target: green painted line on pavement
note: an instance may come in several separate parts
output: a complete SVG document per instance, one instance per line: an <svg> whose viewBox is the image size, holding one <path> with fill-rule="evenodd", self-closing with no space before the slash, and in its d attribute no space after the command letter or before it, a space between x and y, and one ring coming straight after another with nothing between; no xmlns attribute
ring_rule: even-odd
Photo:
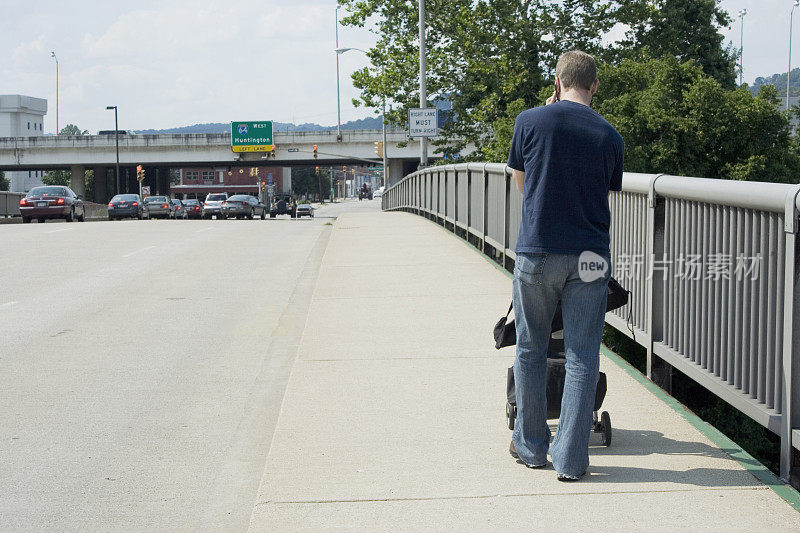
<svg viewBox="0 0 800 533"><path fill-rule="evenodd" d="M635 380L672 409L695 428L708 438L718 447L729 455L759 480L784 500L797 511L800 511L800 494L792 487L786 484L776 475L715 427L703 420L645 376L621 357L602 344L600 352L613 362Z"/></svg>

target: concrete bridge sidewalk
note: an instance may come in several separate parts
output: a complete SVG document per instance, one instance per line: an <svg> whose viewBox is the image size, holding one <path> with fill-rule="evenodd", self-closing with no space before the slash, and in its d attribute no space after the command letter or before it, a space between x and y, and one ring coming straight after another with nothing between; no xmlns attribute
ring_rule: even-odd
<svg viewBox="0 0 800 533"><path fill-rule="evenodd" d="M608 394L603 408L610 412L614 432L611 448L599 446L599 435L593 435L589 473L580 483L558 483L553 469L531 470L515 462L508 454L510 435L504 417L506 368L512 364L514 349L494 350L490 329L507 308L512 281L469 246L422 218L404 213L350 213L336 220L322 264L297 358L290 377L250 524L253 531L318 530L577 530L733 530L784 531L800 529L800 514L777 493L782 493L797 505L796 493L781 485L774 490L752 475L761 465L736 461L683 416L680 410L649 390L613 357L601 357L601 368L608 376Z"/></svg>

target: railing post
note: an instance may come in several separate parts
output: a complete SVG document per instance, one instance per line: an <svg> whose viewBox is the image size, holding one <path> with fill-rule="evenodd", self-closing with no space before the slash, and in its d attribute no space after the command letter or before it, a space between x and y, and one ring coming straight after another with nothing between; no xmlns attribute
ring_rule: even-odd
<svg viewBox="0 0 800 533"><path fill-rule="evenodd" d="M453 229L453 233L457 235L458 225L457 227L459 208L458 204L459 196L459 174L458 169L454 167L453 172L453 190L454 198Z"/></svg>
<svg viewBox="0 0 800 533"><path fill-rule="evenodd" d="M797 239L798 223L797 202L800 186L787 195L784 216L785 256L784 288L782 372L783 371L781 402L780 455L780 477L786 482L790 482L796 487L800 485L800 472L792 465L795 454L792 441L794 427L800 427L800 391L796 390L800 385L800 364L794 364L800 355L800 306L796 304L800 298L800 268L798 268L798 243Z"/></svg>
<svg viewBox="0 0 800 533"><path fill-rule="evenodd" d="M502 242L503 248L502 252L503 262L503 268L507 269L507 251L509 239L508 237L509 215L509 203L510 195L509 193L510 181L508 173L504 169L503 176L504 185L503 214L503 237Z"/></svg>
<svg viewBox="0 0 800 533"><path fill-rule="evenodd" d="M482 193L482 201L483 209L482 216L483 220L482 225L482 245L481 250L484 254L487 251L486 242L488 219L488 184L489 182L488 177L487 164L485 164L482 173L483 180Z"/></svg>
<svg viewBox="0 0 800 533"><path fill-rule="evenodd" d="M467 194L466 217L466 236L468 244L470 241L470 229L472 226L471 214L472 194L472 175L468 164L467 166Z"/></svg>
<svg viewBox="0 0 800 533"><path fill-rule="evenodd" d="M644 268L649 268L648 277L647 294L643 296L647 299L645 307L646 313L645 321L649 337L647 348L646 375L663 389L670 393L672 388L672 367L654 356L654 342L663 340L663 312L665 272L663 268L657 270L655 261L660 261L660 265L664 266L664 251L665 211L663 202L659 203L655 188L657 180L664 174L660 174L653 177L649 182L647 209L647 237Z"/></svg>

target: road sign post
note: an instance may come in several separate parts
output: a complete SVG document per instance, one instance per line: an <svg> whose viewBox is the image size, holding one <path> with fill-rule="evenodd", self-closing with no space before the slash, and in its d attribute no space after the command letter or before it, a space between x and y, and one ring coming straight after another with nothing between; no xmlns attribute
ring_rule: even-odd
<svg viewBox="0 0 800 533"><path fill-rule="evenodd" d="M273 121L243 121L241 122L231 122L231 148L233 152L272 152L274 148L273 137Z"/></svg>

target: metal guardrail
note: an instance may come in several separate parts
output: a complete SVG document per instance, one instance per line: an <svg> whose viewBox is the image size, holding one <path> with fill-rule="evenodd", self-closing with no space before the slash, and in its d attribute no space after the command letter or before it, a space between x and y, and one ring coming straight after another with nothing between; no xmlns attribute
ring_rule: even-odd
<svg viewBox="0 0 800 533"><path fill-rule="evenodd" d="M26 195L23 193L19 193L0 191L0 217L4 217L19 216L19 203L21 198Z"/></svg>
<svg viewBox="0 0 800 533"><path fill-rule="evenodd" d="M608 198L612 214L611 251L614 274L633 295L628 305L606 315L606 322L647 349L647 376L664 384L669 364L781 437L781 478L790 481L793 448L800 450L800 247L797 239L800 186L792 185L625 173L622 192L612 192ZM471 163L427 168L410 175L383 193L383 210L402 210L428 217L456 233L512 271L516 241L522 214L521 198L505 164Z"/></svg>

